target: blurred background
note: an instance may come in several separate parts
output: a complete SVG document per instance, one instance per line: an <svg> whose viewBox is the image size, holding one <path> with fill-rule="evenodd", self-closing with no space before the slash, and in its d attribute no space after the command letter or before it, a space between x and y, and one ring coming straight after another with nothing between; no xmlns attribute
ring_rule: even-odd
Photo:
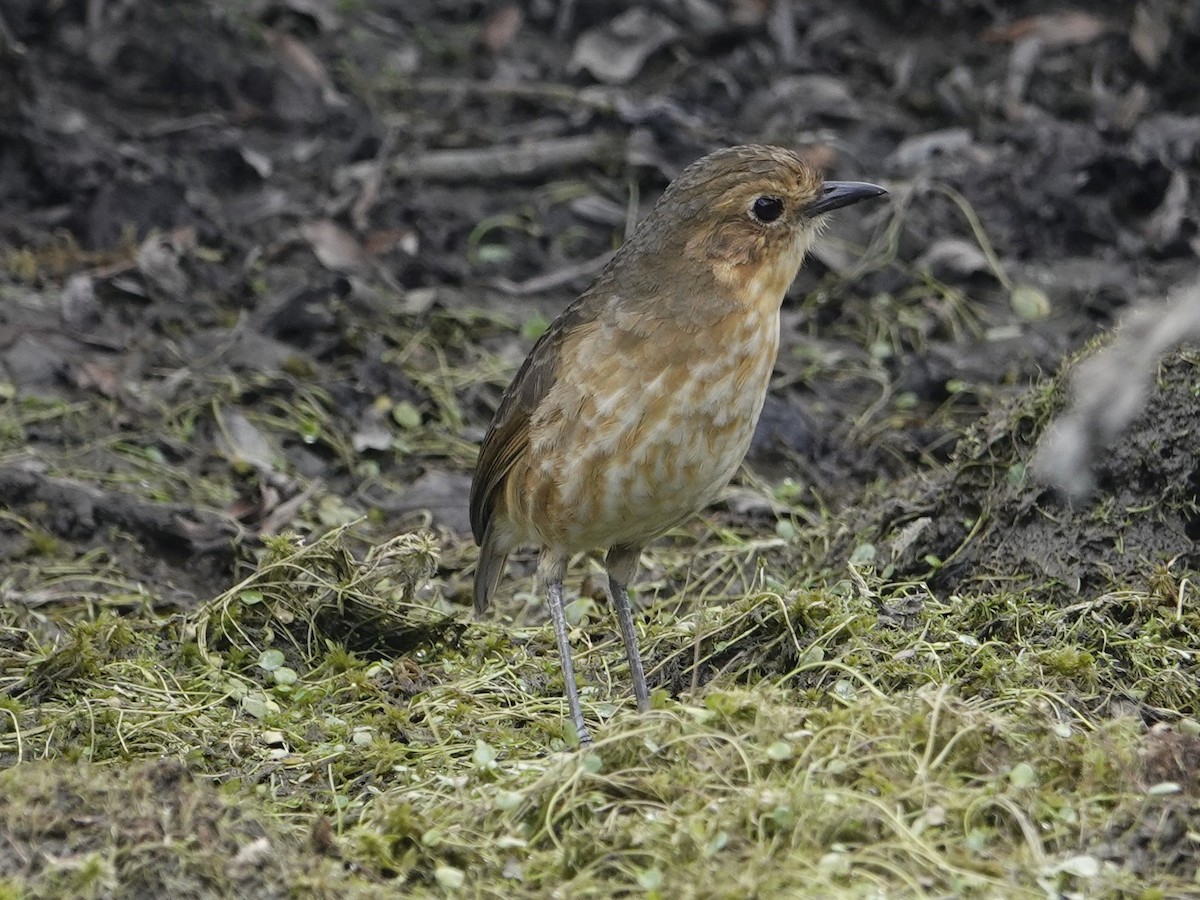
<svg viewBox="0 0 1200 900"><path fill-rule="evenodd" d="M227 586L240 565L227 515L248 539L291 528L307 534L366 515L364 535L385 536L428 523L438 530L446 597L464 598L459 570L472 559L464 505L476 446L506 383L546 322L581 291L675 173L699 155L729 143L768 142L796 148L833 177L885 183L892 199L842 216L790 292L775 382L741 487L716 514L722 523L783 532L812 508L846 508L869 486L945 463L966 423L1053 369L1135 300L1158 298L1196 271L1200 129L1200 6L1180 0L1058 5L983 0L598 2L410 0L196 2L7 0L0 9L0 502L15 513L0 523L0 557L14 563L8 591L45 592L32 559L49 552L67 569L70 591L183 607Z"/></svg>

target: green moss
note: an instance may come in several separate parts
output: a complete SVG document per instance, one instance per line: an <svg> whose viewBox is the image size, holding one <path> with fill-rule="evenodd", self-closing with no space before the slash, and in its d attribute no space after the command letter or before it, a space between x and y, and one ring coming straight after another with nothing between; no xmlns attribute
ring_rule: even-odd
<svg viewBox="0 0 1200 900"><path fill-rule="evenodd" d="M122 616L83 593L74 619L39 619L11 606L0 611L0 760L0 823L5 839L56 849L54 834L70 835L69 865L0 871L13 896L102 896L135 886L161 891L144 859L170 874L172 895L253 893L256 875L227 865L265 837L274 853L259 867L277 889L299 896L700 896L787 896L801 886L814 896L931 895L966 897L1186 893L1198 861L1187 834L1200 749L1193 717L1200 704L1200 614L1187 602L1183 575L1159 564L1146 584L1078 595L1027 575L947 592L885 560L882 540L847 569L826 551L843 527L832 520L799 517L792 540L727 523L656 546L638 625L655 696L648 714L634 711L615 624L598 604L574 635L585 712L598 738L592 749L575 750L564 720L559 669L549 629L505 618L521 600L473 624L425 588L434 577L446 596L462 595L463 548L420 531L381 541L360 521L317 534L269 536L239 581L180 617L155 617L147 606ZM60 569L57 583L73 584L87 570L109 577L110 557L95 553ZM960 543L992 518L964 516ZM163 832L163 806L170 810L189 826ZM184 761L170 778L154 768L161 759ZM153 454L128 454L131 464L154 466ZM1007 466L985 476L1008 489ZM951 549L936 577L958 565Z"/></svg>

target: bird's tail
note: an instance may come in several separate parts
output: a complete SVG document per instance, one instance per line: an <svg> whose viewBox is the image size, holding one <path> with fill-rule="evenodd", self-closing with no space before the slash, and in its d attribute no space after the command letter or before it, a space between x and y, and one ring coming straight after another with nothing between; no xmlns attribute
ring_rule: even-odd
<svg viewBox="0 0 1200 900"><path fill-rule="evenodd" d="M492 596L503 573L510 548L499 539L490 523L482 541L474 582L474 603L476 615L481 615L487 610Z"/></svg>

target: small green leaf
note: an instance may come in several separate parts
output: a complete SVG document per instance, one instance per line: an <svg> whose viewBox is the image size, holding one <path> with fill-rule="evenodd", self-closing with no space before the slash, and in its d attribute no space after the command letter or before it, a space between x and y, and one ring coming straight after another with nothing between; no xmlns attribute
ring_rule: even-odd
<svg viewBox="0 0 1200 900"><path fill-rule="evenodd" d="M521 803L523 798L520 792L509 790L500 790L494 797L493 804L496 809L505 812L510 812L516 809Z"/></svg>
<svg viewBox="0 0 1200 900"><path fill-rule="evenodd" d="M874 545L870 543L862 543L855 547L849 558L849 564L852 566L862 566L874 563L876 555L876 549Z"/></svg>
<svg viewBox="0 0 1200 900"><path fill-rule="evenodd" d="M420 427L422 420L421 413L412 402L405 400L397 403L392 409L392 418L400 428L407 430L414 430Z"/></svg>
<svg viewBox="0 0 1200 900"><path fill-rule="evenodd" d="M458 890L465 884L465 873L461 870L457 868L443 865L436 868L434 873L436 882L444 889L449 890Z"/></svg>
<svg viewBox="0 0 1200 900"><path fill-rule="evenodd" d="M1070 857L1058 864L1057 870L1081 878L1092 878L1100 873L1100 863L1095 857L1085 854Z"/></svg>
<svg viewBox="0 0 1200 900"><path fill-rule="evenodd" d="M1045 292L1036 287L1026 284L1020 284L1013 288L1010 297L1010 305L1019 317L1026 321L1037 321L1045 318L1051 313L1051 303Z"/></svg>
<svg viewBox="0 0 1200 900"><path fill-rule="evenodd" d="M854 682L848 679L838 679L834 684L832 690L835 696L843 700L853 700L857 695L857 688Z"/></svg>
<svg viewBox="0 0 1200 900"><path fill-rule="evenodd" d="M589 597L580 597L567 604L564 611L568 623L574 627L579 625L595 612L597 603Z"/></svg>
<svg viewBox="0 0 1200 900"><path fill-rule="evenodd" d="M1037 777L1035 769L1028 763L1022 762L1013 767L1009 775L1010 783L1017 788L1025 788L1033 786L1037 783Z"/></svg>
<svg viewBox="0 0 1200 900"><path fill-rule="evenodd" d="M637 880L639 887L646 891L656 891L662 886L664 878L662 871L657 868L653 868L642 871Z"/></svg>
<svg viewBox="0 0 1200 900"><path fill-rule="evenodd" d="M1149 796L1165 796L1180 793L1183 789L1179 783L1165 780L1149 787L1146 792Z"/></svg>
<svg viewBox="0 0 1200 900"><path fill-rule="evenodd" d="M794 750L791 744L785 741L776 741L767 748L767 754L769 758L777 762L788 760L793 756Z"/></svg>
<svg viewBox="0 0 1200 900"><path fill-rule="evenodd" d="M708 843L705 849L706 855L712 855L722 850L727 846L729 839L728 833L724 831L718 831Z"/></svg>
<svg viewBox="0 0 1200 900"><path fill-rule="evenodd" d="M242 698L241 703L242 709L249 715L257 719L264 719L268 713L268 709L266 703L262 698L252 695L248 695Z"/></svg>
<svg viewBox="0 0 1200 900"><path fill-rule="evenodd" d="M476 259L481 263L503 263L508 261L512 256L512 251L507 247L502 244L494 243L489 244L480 244L476 249Z"/></svg>
<svg viewBox="0 0 1200 900"><path fill-rule="evenodd" d="M480 769L485 770L494 768L498 755L496 748L481 739L477 739L475 749L472 755L472 760L475 766Z"/></svg>

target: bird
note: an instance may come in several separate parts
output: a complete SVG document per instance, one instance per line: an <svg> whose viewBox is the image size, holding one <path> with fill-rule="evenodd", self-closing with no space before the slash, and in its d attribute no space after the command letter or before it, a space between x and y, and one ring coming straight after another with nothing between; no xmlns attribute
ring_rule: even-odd
<svg viewBox="0 0 1200 900"><path fill-rule="evenodd" d="M586 291L553 320L534 345L501 398L480 448L469 496L470 522L480 552L473 583L476 616L485 614L513 549L538 546L537 580L545 592L560 661L569 714L580 746L592 741L579 701L565 612L563 582L572 554L603 549L608 589L630 667L634 697L641 712L651 705L628 591L645 545L711 504L742 463L763 406L778 351L781 303L830 211L887 194L883 187L865 182L827 181L794 150L751 144L722 148L691 163L678 175Z"/></svg>

